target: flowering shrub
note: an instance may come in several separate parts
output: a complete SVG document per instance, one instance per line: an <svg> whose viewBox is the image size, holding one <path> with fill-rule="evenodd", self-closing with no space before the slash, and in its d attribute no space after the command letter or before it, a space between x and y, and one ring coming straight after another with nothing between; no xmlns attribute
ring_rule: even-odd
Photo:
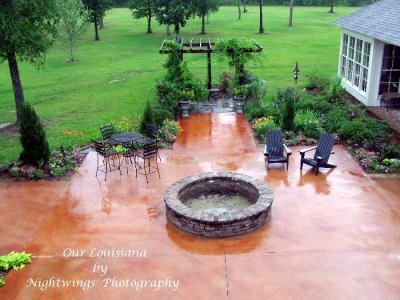
<svg viewBox="0 0 400 300"><path fill-rule="evenodd" d="M181 133L182 129L179 124L178 122L170 120L164 120L163 124L159 132L159 137L164 141L168 143L173 143L179 135Z"/></svg>
<svg viewBox="0 0 400 300"><path fill-rule="evenodd" d="M354 148L354 153L363 168L368 170L380 173L400 173L400 159L392 159L386 158L382 160L379 156L379 154L373 151L369 151L364 148Z"/></svg>
<svg viewBox="0 0 400 300"><path fill-rule="evenodd" d="M278 127L276 124L274 120L274 117L270 116L266 116L266 117L259 118L254 121L253 126L257 138L261 140L263 140L265 138L266 132L270 129L277 129Z"/></svg>
<svg viewBox="0 0 400 300"><path fill-rule="evenodd" d="M126 116L122 116L120 120L116 122L111 121L110 123L114 124L117 131L124 131L122 132L131 131L139 131L140 124L141 120L141 116L139 114L135 113L133 116L133 117Z"/></svg>
<svg viewBox="0 0 400 300"><path fill-rule="evenodd" d="M363 148L357 148L353 150L355 151L354 152L361 165L362 166L366 169L371 169L372 167L370 166L376 166L378 163L378 157L377 153L373 152L374 151L369 151Z"/></svg>
<svg viewBox="0 0 400 300"><path fill-rule="evenodd" d="M307 138L306 136L299 134L297 134L291 131L287 131L286 133L285 131L285 136L284 141L285 139L285 143L287 146L306 145L310 145L315 144L318 142L316 140L311 138Z"/></svg>

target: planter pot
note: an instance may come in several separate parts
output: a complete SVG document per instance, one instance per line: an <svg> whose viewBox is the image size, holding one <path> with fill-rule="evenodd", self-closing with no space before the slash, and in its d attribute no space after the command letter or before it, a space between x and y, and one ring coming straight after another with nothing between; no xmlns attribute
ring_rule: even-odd
<svg viewBox="0 0 400 300"><path fill-rule="evenodd" d="M182 118L188 118L189 116L190 101L180 100L179 102Z"/></svg>
<svg viewBox="0 0 400 300"><path fill-rule="evenodd" d="M233 99L235 101L236 107L236 113L241 114L243 113L243 105L245 101L245 97L243 96L234 96Z"/></svg>

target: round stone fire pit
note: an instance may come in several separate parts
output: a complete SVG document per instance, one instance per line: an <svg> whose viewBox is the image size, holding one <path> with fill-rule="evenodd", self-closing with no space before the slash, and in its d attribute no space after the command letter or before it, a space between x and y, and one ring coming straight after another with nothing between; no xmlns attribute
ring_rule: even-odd
<svg viewBox="0 0 400 300"><path fill-rule="evenodd" d="M267 223L271 216L271 208L273 200L273 194L271 189L265 184L259 180L243 174L227 172L212 172L208 173L202 173L181 179L169 187L165 194L166 212L167 220L183 231L209 238L221 238L242 235L254 231Z"/></svg>

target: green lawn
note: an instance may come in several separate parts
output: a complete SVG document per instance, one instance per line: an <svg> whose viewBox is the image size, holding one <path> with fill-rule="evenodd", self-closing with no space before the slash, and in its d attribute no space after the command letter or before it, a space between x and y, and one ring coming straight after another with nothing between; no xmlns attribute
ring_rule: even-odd
<svg viewBox="0 0 400 300"><path fill-rule="evenodd" d="M91 25L75 53L80 62L74 63L64 63L68 50L61 44L55 45L48 54L45 66L39 70L28 64L20 62L20 72L26 100L33 104L46 127L47 136L52 149L57 149L60 145L85 144L91 139L99 137L99 125L109 122L119 120L123 117L142 112L145 101L154 99L156 79L164 76L162 65L166 58L157 52L165 35L165 28L153 22L153 34L145 34L146 26L145 20L135 20L128 9L113 9L107 13L105 20L105 29L100 31L101 42L94 42L94 31ZM305 75L315 70L324 75L334 74L337 70L340 29L332 24L334 20L357 9L337 6L335 14L328 14L328 7L296 7L294 11L294 27L287 27L289 9L285 7L264 7L266 35L258 35L258 11L256 7L249 7L248 12L242 15L242 20L237 20L237 11L235 7L222 7L220 11L210 17L210 23L206 27L208 34L204 36L198 34L201 25L199 18L190 20L181 33L186 41L192 37L215 40L225 36L255 38L264 48L260 65L252 64L248 66L251 71L267 81L268 91L267 98L271 98L278 88L284 88L293 84L292 74L295 62L299 61L301 86L306 80ZM0 67L0 122L15 122L15 106L7 63L2 63ZM18 157L20 150L18 136L0 134L0 162L9 161ZM205 81L206 75L206 55L186 55L185 58L196 77ZM213 59L213 77L216 82L219 74L228 68L227 63ZM73 131L77 135L71 136L64 133Z"/></svg>

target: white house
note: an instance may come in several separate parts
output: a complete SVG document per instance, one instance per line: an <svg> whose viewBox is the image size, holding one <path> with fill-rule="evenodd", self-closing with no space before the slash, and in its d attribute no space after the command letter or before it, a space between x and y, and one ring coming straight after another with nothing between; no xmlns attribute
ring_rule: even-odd
<svg viewBox="0 0 400 300"><path fill-rule="evenodd" d="M381 0L370 5L358 11L337 20L334 23L342 28L342 33L339 60L338 74L343 78L342 84L347 91L362 103L368 106L379 106L382 94L390 92L395 92L400 93L400 0Z"/></svg>

